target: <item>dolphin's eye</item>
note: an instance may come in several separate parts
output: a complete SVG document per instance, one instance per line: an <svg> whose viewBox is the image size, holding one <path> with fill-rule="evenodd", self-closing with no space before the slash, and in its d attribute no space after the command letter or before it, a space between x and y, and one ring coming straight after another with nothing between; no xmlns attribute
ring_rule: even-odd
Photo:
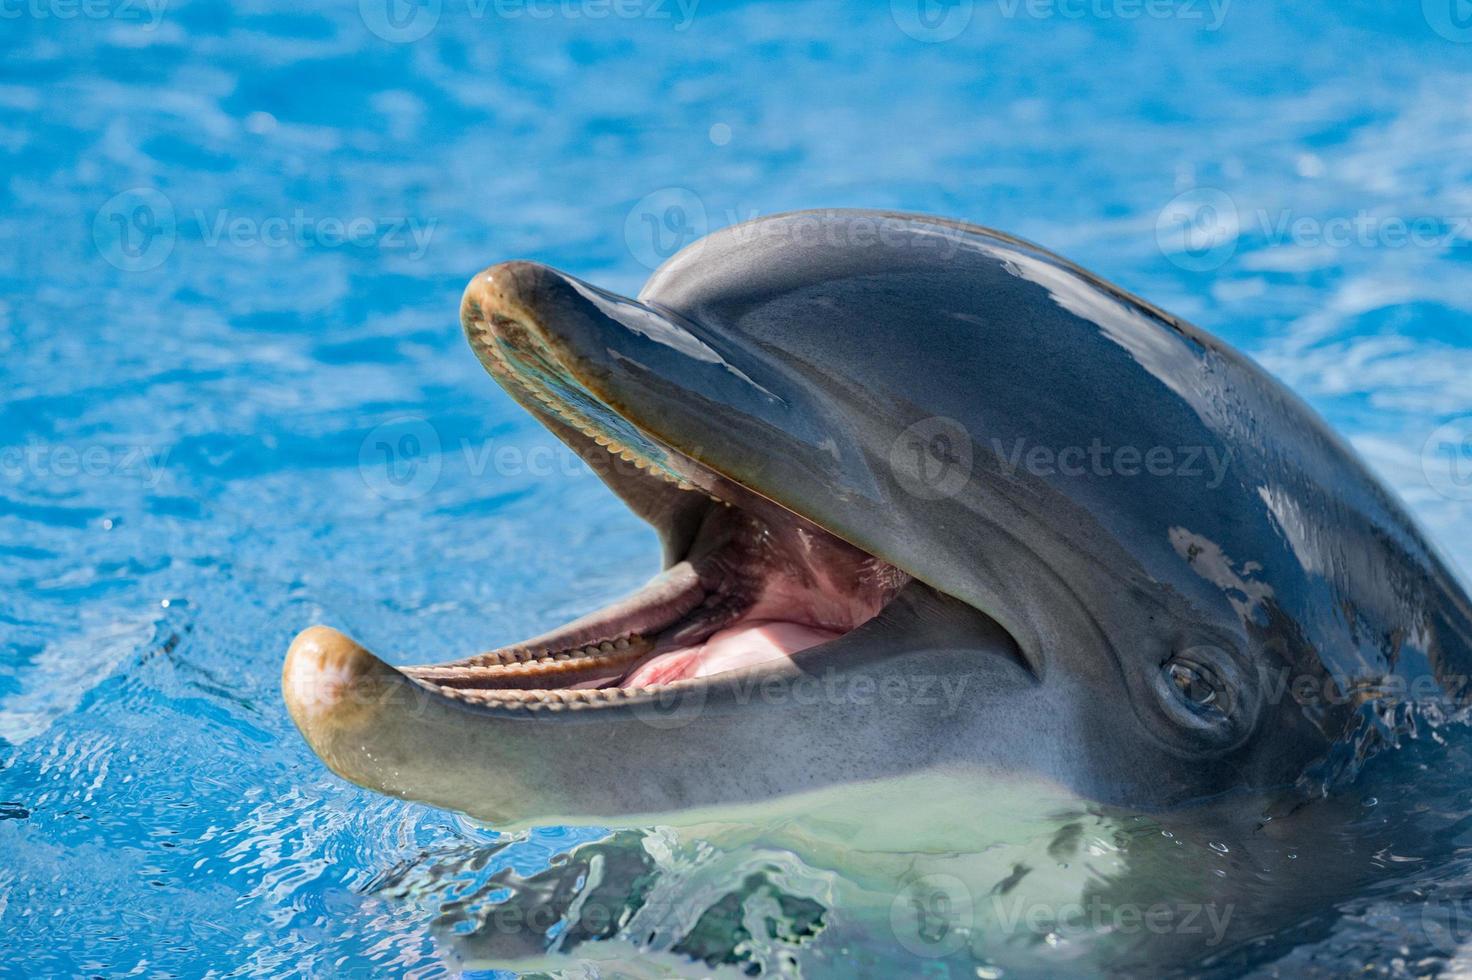
<svg viewBox="0 0 1472 980"><path fill-rule="evenodd" d="M1145 673L1145 679L1154 696L1147 703L1159 709L1160 733L1175 750L1191 753L1224 753L1241 745L1256 730L1263 702L1261 686L1244 666L1245 655L1236 647L1226 643L1178 642L1170 652Z"/></svg>
<svg viewBox="0 0 1472 980"><path fill-rule="evenodd" d="M1224 716L1231 711L1230 693L1217 673L1199 661L1178 656L1164 664L1163 671L1168 685L1189 708L1201 715L1212 718Z"/></svg>
<svg viewBox="0 0 1472 980"><path fill-rule="evenodd" d="M1171 662L1166 668L1170 679L1181 694L1191 703L1203 706L1213 704L1217 699L1217 692L1206 672L1192 665L1179 662Z"/></svg>

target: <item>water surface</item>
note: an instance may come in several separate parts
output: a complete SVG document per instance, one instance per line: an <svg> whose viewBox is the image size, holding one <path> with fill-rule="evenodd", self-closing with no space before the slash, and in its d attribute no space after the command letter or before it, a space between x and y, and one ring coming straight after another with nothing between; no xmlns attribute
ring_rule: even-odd
<svg viewBox="0 0 1472 980"><path fill-rule="evenodd" d="M455 815L378 797L329 776L293 730L278 697L280 657L298 628L324 621L403 661L448 657L535 633L639 584L657 568L653 537L484 376L454 318L463 282L492 260L531 257L629 293L658 261L702 231L795 207L860 206L941 212L1042 242L1254 354L1329 418L1405 498L1452 561L1472 569L1472 489L1457 468L1472 416L1472 42L1454 4L1162 5L959 3L943 6L730 3L598 5L435 2L421 8L107 1L80 9L54 1L7 8L0 88L0 726L0 937L12 970L43 974L434 974L553 952L548 969L649 955L649 972L879 972L986 977L1090 966L1102 946L1119 962L1224 972L1424 974L1450 968L1469 934L1468 740L1450 729L1377 761L1332 813L1265 852L1083 805L1004 806L991 816L996 848L965 884L977 915L926 923L948 881L895 877L891 892L775 843L713 844L670 832L550 828L508 839ZM1186 949L1096 921L996 923L1022 865L1054 895L1104 894L1112 910L1210 886L1245 922L1229 941ZM542 910L509 927L497 909Z"/></svg>

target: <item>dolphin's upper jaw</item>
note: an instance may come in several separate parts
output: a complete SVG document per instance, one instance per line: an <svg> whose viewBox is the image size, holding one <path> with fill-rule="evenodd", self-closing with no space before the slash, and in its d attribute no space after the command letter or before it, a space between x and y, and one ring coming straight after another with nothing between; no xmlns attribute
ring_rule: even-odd
<svg viewBox="0 0 1472 980"><path fill-rule="evenodd" d="M581 455L611 486L666 536L677 538L678 560L635 594L538 638L454 662L401 668L403 673L435 691L464 702L499 708L557 706L592 707L621 703L638 694L740 668L786 661L792 654L837 639L875 616L910 579L906 574L649 437L590 391L556 348L556 342L517 301L514 290L498 291L493 278L469 290L461 313L470 342L489 372L519 401Z"/></svg>

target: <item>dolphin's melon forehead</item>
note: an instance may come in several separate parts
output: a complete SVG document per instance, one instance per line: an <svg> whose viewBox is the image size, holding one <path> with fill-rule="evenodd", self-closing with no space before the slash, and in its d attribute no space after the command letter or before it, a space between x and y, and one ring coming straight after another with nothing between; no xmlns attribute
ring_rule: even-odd
<svg viewBox="0 0 1472 980"><path fill-rule="evenodd" d="M1162 384L1197 412L1216 413L1220 407L1180 380L1193 374L1203 353L1237 360L1241 357L1214 338L1033 243L972 224L923 215L855 210L822 210L782 214L727 227L682 250L657 270L639 294L642 300L742 343L752 340L797 361L828 365L839 380L884 386L893 379L909 387L923 375L954 383L996 379L1011 355L1029 362L1044 356L1066 382L1098 356L1133 362L1112 388L1127 383ZM1097 414L1091 399L1109 388L1090 389L1073 380L1067 404ZM877 359L874 377L863 377L865 352ZM978 404L972 391L966 405Z"/></svg>
<svg viewBox="0 0 1472 980"><path fill-rule="evenodd" d="M719 230L682 250L655 271L639 296L695 318L732 315L744 307L819 285L859 279L913 283L916 302L933 302L936 294L970 283L974 289L978 273L999 272L1005 251L1020 249L1041 253L1035 246L974 225L921 215L848 210L794 212L756 219ZM904 296L889 295L889 302L905 300Z"/></svg>
<svg viewBox="0 0 1472 980"><path fill-rule="evenodd" d="M1044 295L1071 281L1089 286L1101 295L1148 312L1161 328L1186 334L1196 343L1212 343L1212 339L1036 244L981 226L927 215L840 209L793 212L756 219L719 230L680 251L654 272L639 296L700 322L728 322L779 298L849 301L848 314L864 303L877 316L890 316L904 308L974 314L985 306L988 294L1015 293L1020 281L1031 282ZM1079 310L1085 317L1098 310Z"/></svg>

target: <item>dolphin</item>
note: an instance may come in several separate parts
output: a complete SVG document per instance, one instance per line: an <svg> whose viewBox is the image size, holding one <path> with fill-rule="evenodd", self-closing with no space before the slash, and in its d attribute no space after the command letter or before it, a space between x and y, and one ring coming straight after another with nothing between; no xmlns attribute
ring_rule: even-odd
<svg viewBox="0 0 1472 980"><path fill-rule="evenodd" d="M1311 409L1227 344L1032 243L967 223L914 214L840 210L786 213L724 228L679 251L629 300L532 261L498 263L470 280L459 311L468 342L493 379L570 447L660 536L666 570L634 594L533 639L441 664L393 667L338 631L318 625L298 635L286 657L282 684L289 713L314 751L338 775L373 790L466 812L494 824L702 821L754 806L872 796L878 787L938 779L978 789L1023 777L1104 804L1163 809L1240 790L1321 793L1352 777L1367 755L1418 725L1462 710L1472 658L1472 601L1404 509Z"/></svg>

